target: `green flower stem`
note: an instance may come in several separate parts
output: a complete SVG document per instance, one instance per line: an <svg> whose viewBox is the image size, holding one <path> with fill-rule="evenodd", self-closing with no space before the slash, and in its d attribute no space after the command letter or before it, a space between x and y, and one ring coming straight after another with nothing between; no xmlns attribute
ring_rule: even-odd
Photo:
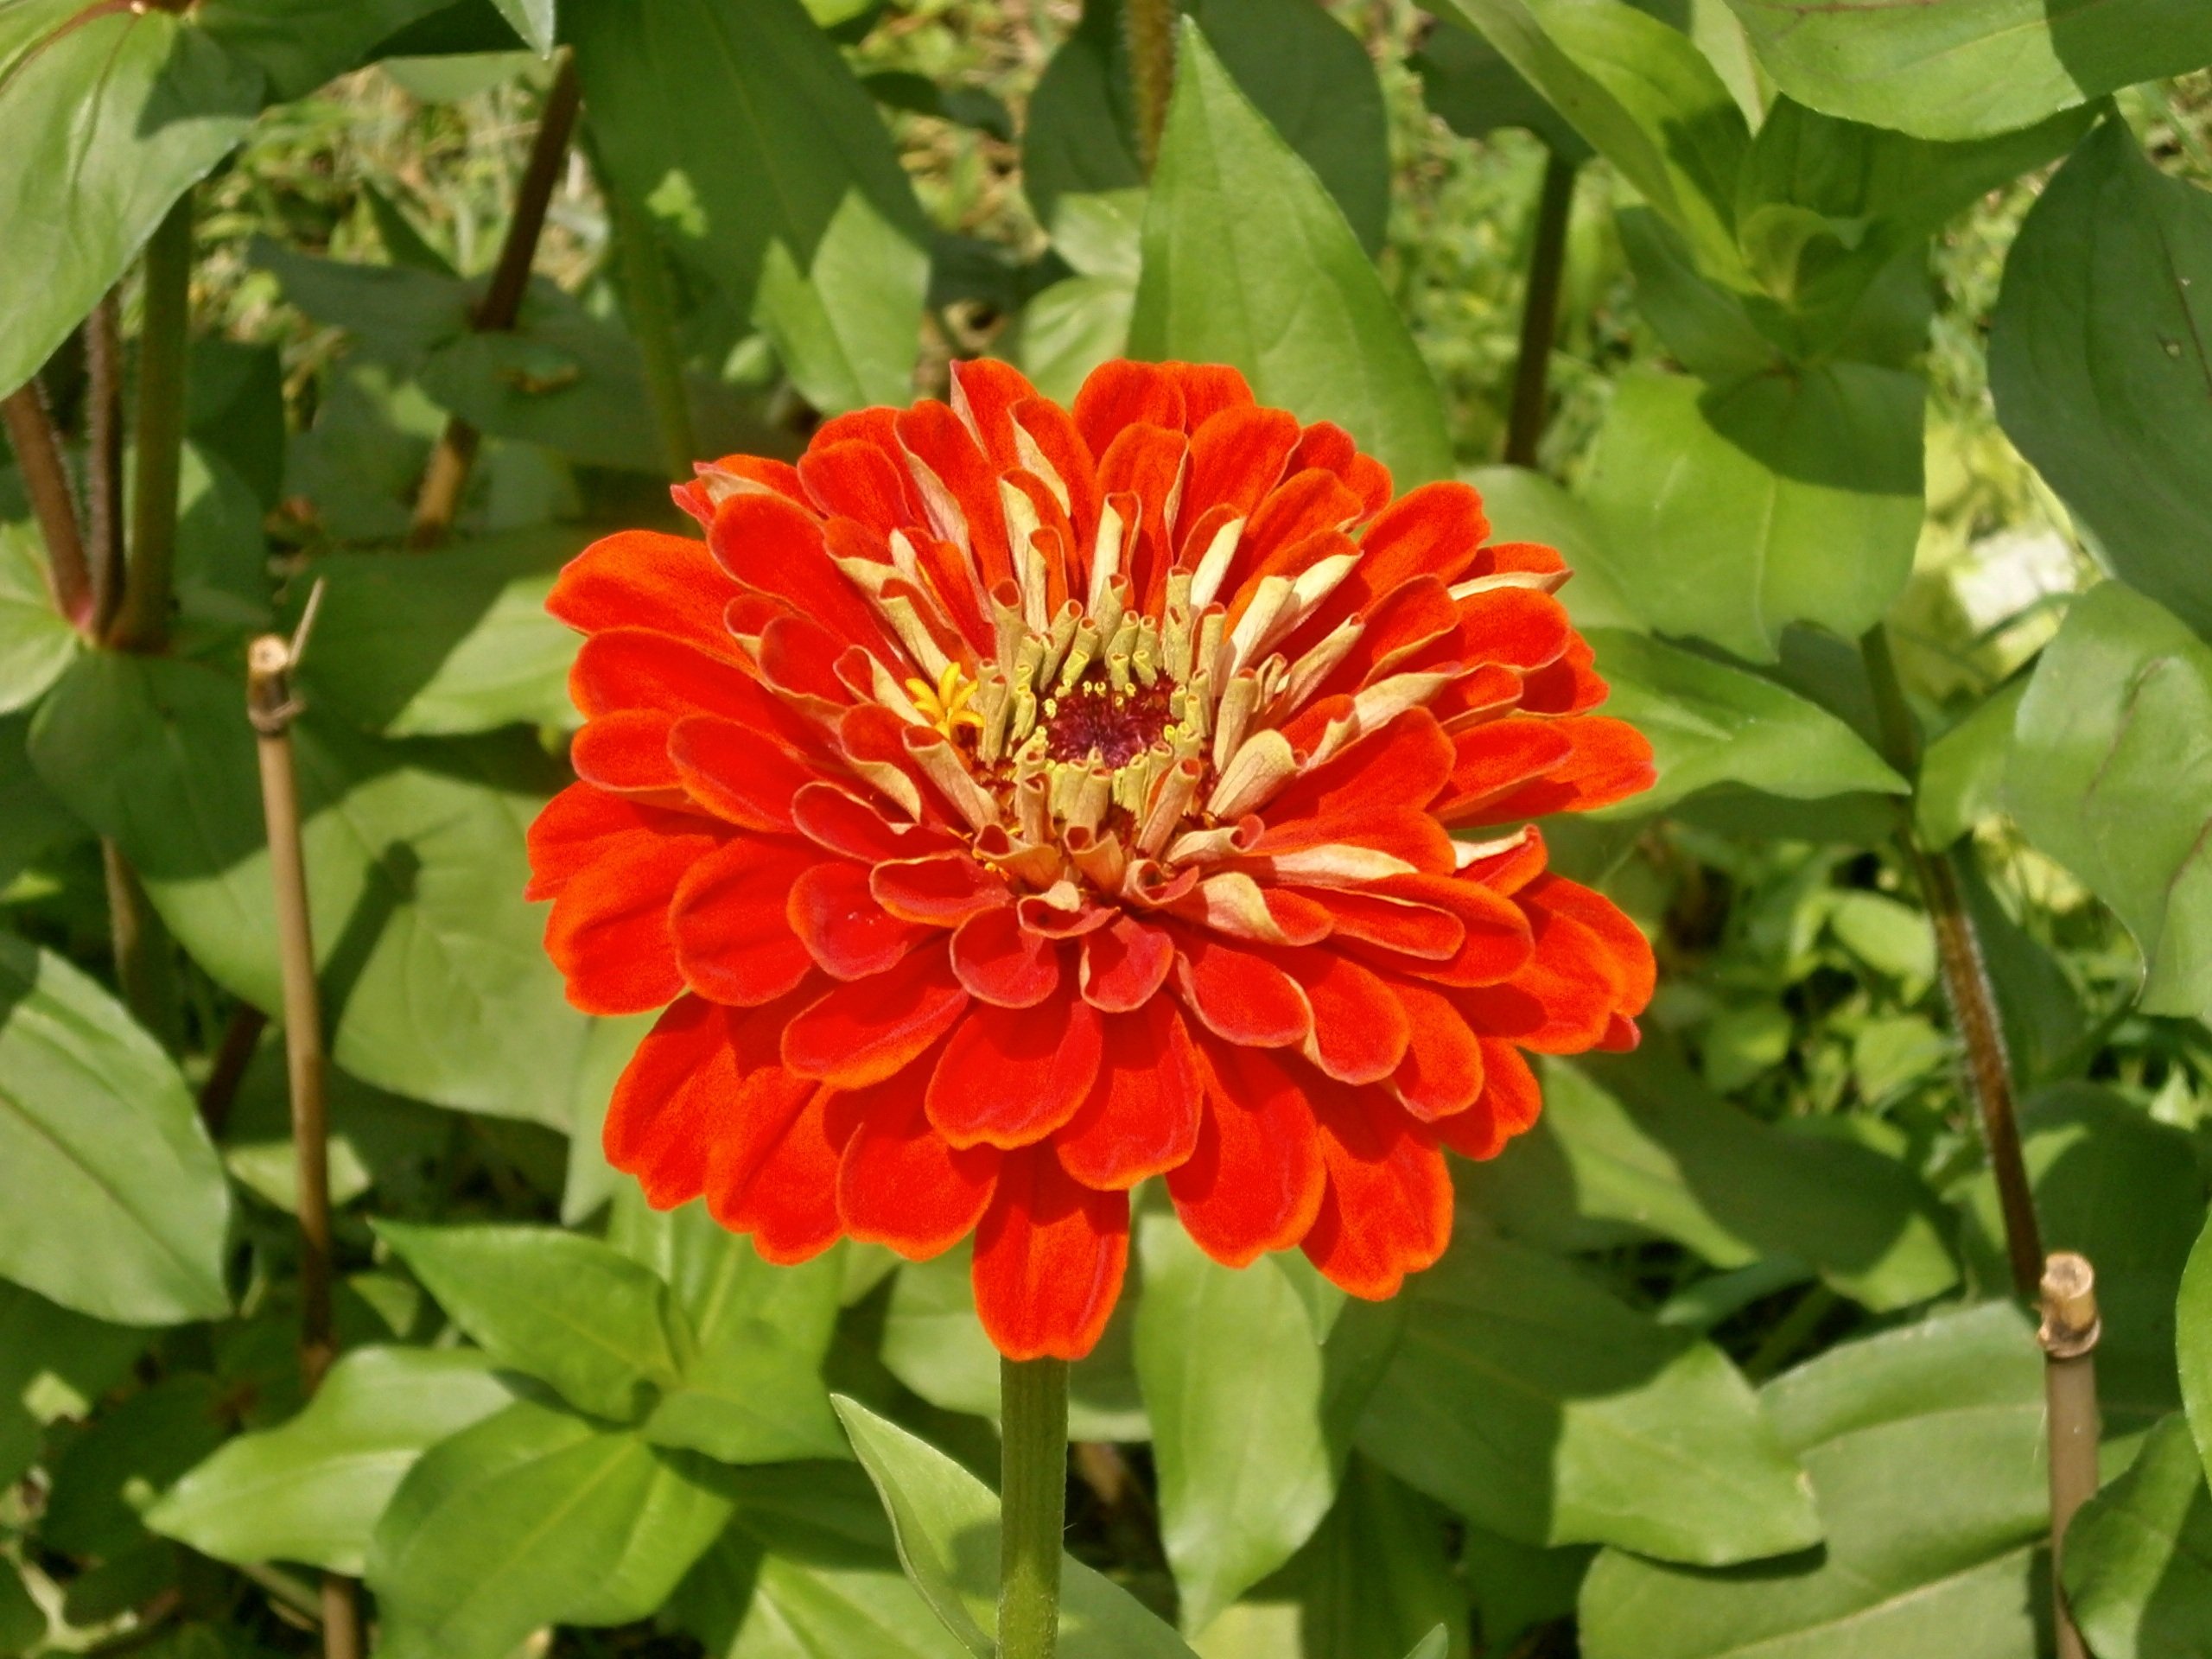
<svg viewBox="0 0 2212 1659"><path fill-rule="evenodd" d="M1126 0L1125 17L1136 117L1139 156L1145 176L1149 179L1156 163L1173 89L1175 63L1176 0Z"/></svg>
<svg viewBox="0 0 2212 1659"><path fill-rule="evenodd" d="M1567 245L1578 166L1552 151L1547 156L1533 231L1504 457L1510 465L1534 467L1548 410L1549 367L1556 335Z"/></svg>
<svg viewBox="0 0 2212 1659"><path fill-rule="evenodd" d="M136 430L136 477L130 508L130 541L124 593L111 640L123 649L149 652L163 649L168 639L184 424L185 384L193 245L194 194L188 189L170 209L148 243L144 257L144 314L139 348Z"/></svg>
<svg viewBox="0 0 2212 1659"><path fill-rule="evenodd" d="M673 309L665 262L649 217L603 167L597 169L609 208L620 267L626 314L639 350L652 403L666 470L671 481L690 482L694 461L700 460L673 324Z"/></svg>
<svg viewBox="0 0 2212 1659"><path fill-rule="evenodd" d="M999 1659L1052 1659L1057 1645L1061 1561L1066 1493L1068 1364L1061 1359L1045 1358L1031 1361L1001 1360L1001 1578L997 1624Z"/></svg>

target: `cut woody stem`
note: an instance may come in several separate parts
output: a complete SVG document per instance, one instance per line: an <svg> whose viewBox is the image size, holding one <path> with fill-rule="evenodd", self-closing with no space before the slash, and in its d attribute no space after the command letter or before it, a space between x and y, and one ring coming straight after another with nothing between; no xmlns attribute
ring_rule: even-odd
<svg viewBox="0 0 2212 1659"><path fill-rule="evenodd" d="M1534 467L1548 410L1549 365L1556 334L1567 245L1578 165L1550 150L1547 157L1533 230L1519 342L1503 459L1510 464Z"/></svg>
<svg viewBox="0 0 2212 1659"><path fill-rule="evenodd" d="M312 1396L336 1355L332 1311L332 1254L324 1051L290 727L299 710L291 680L316 606L312 595L298 632L290 642L274 633L254 639L248 652L246 712L256 734L276 917L301 1241L301 1371L305 1392ZM353 1580L335 1573L323 1573L320 1596L325 1659L360 1659L363 1648L358 1593Z"/></svg>
<svg viewBox="0 0 2212 1659"><path fill-rule="evenodd" d="M1027 1361L1001 1358L1001 1579L998 1607L998 1659L1052 1659L1056 1651L1067 1472L1067 1361L1050 1357Z"/></svg>
<svg viewBox="0 0 2212 1659"><path fill-rule="evenodd" d="M554 79L548 91L510 221L492 276L471 317L472 328L480 333L503 333L515 327L552 194L559 180L582 98L572 53L563 47L558 54ZM415 506L407 544L418 550L438 544L451 530L480 442L480 434L468 422L451 416L427 464Z"/></svg>
<svg viewBox="0 0 2212 1659"><path fill-rule="evenodd" d="M2009 1263L2017 1294L2043 1312L2038 1337L2046 1361L2055 1626L2059 1659L2088 1659L2088 1652L2067 1604L2057 1565L2072 1516L2097 1489L2098 1408L2093 1353L2101 1332L2091 1263L2073 1251L2044 1254L2015 1110L2013 1087L1999 1009L1952 854L1928 849L1916 836L1909 811L1900 827L1899 840L1915 869L1933 921L1943 984L1966 1057L1968 1084L1980 1114L2003 1218ZM1887 760L1917 788L1920 742L1884 628L1878 623L1861 641Z"/></svg>

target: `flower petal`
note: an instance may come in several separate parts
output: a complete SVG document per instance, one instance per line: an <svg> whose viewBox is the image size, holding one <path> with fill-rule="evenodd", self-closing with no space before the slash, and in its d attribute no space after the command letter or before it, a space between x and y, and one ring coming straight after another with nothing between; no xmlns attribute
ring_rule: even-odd
<svg viewBox="0 0 2212 1659"><path fill-rule="evenodd" d="M1327 1170L1327 1191L1301 1247L1316 1267L1332 1282L1352 1294L1379 1300L1397 1294L1407 1273L1433 1266L1448 1244L1452 1217L1452 1186L1441 1154L1399 1109L1377 1091L1327 1089L1314 1095L1321 1154Z"/></svg>
<svg viewBox="0 0 2212 1659"><path fill-rule="evenodd" d="M718 1123L709 1152L706 1193L709 1214L731 1231L751 1234L762 1258L787 1266L809 1259L835 1242L840 1230L834 1192L841 1149L829 1109L832 1091L772 1067L748 1077Z"/></svg>
<svg viewBox="0 0 2212 1659"><path fill-rule="evenodd" d="M869 872L861 865L827 859L802 871L789 888L786 909L790 925L817 964L834 978L849 981L866 978L891 968L933 931L892 916L876 901L870 889Z"/></svg>
<svg viewBox="0 0 2212 1659"><path fill-rule="evenodd" d="M1096 1192L1079 1184L1063 1171L1048 1147L1038 1146L1006 1158L994 1199L977 1230L972 1274L977 1312L987 1333L1002 1354L1017 1361L1042 1357L1081 1358L1095 1346L1110 1316L1126 1270L1129 1205L1124 1193Z"/></svg>
<svg viewBox="0 0 2212 1659"><path fill-rule="evenodd" d="M1175 945L1167 933L1123 914L1105 928L1084 936L1078 974L1083 997L1093 1006L1109 1013L1128 1013L1145 1005L1165 982L1175 959Z"/></svg>
<svg viewBox="0 0 2212 1659"><path fill-rule="evenodd" d="M1089 1094L1101 1063L1101 1018L1080 999L1065 994L1033 1011L976 1005L956 1027L932 1073L925 1103L931 1122L957 1147L987 1143L1009 1148L1034 1142L1067 1122Z"/></svg>
<svg viewBox="0 0 2212 1659"><path fill-rule="evenodd" d="M1054 1141L1065 1167L1084 1185L1105 1190L1122 1190L1186 1162L1197 1146L1204 1090L1197 1052L1181 1015L1171 1001L1161 997L1136 1013L1105 1019L1102 1064L1090 1097Z"/></svg>
<svg viewBox="0 0 2212 1659"><path fill-rule="evenodd" d="M1179 939L1176 966L1181 996L1211 1032L1231 1043L1258 1047L1287 1047L1302 1043L1312 1031L1312 1010L1297 982L1267 957L1193 933L1185 933Z"/></svg>
<svg viewBox="0 0 2212 1659"><path fill-rule="evenodd" d="M794 988L814 967L814 958L791 926L786 899L793 884L819 857L810 847L746 836L701 857L695 854L676 891L666 924L685 983L703 996L742 1007L766 1003Z"/></svg>
<svg viewBox="0 0 2212 1659"><path fill-rule="evenodd" d="M1292 1063L1265 1052L1211 1042L1204 1046L1205 1106L1198 1138L1190 1159L1166 1174L1168 1190L1186 1230L1207 1254L1230 1266L1243 1267L1267 1251L1289 1248L1309 1230L1321 1200L1325 1178L1313 1115Z"/></svg>
<svg viewBox="0 0 2212 1659"><path fill-rule="evenodd" d="M847 1233L855 1239L884 1244L911 1260L925 1260L950 1248L978 1224L995 1188L1001 1154L993 1147L954 1148L927 1122L924 1103L928 1071L918 1065L868 1090L843 1096L842 1102L857 1116L857 1127L844 1148L836 1179L837 1205Z"/></svg>
<svg viewBox="0 0 2212 1659"><path fill-rule="evenodd" d="M950 948L952 968L963 984L978 1000L1007 1008L1027 1008L1044 1001L1058 988L1062 976L1058 942L1021 925L1018 906L1001 905L967 918L954 932Z"/></svg>
<svg viewBox="0 0 2212 1659"><path fill-rule="evenodd" d="M897 967L872 978L840 984L802 1011L785 1031L782 1047L785 1062L794 1071L849 1089L861 1088L890 1077L923 1054L970 1003L939 952L924 950L912 952Z"/></svg>

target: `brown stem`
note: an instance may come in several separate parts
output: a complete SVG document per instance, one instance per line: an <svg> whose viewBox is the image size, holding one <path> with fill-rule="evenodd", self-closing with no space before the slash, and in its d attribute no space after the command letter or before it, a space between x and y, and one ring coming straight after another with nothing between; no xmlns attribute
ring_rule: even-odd
<svg viewBox="0 0 2212 1659"><path fill-rule="evenodd" d="M95 634L104 636L112 623L124 588L124 502L123 361L117 293L112 289L97 304L84 327L87 372L86 461L91 578Z"/></svg>
<svg viewBox="0 0 2212 1659"><path fill-rule="evenodd" d="M225 1131L236 1094L267 1024L267 1016L251 1004L241 1002L234 1010L224 1031L212 1060L210 1071L198 1095L199 1113L211 1136L219 1140Z"/></svg>
<svg viewBox="0 0 2212 1659"><path fill-rule="evenodd" d="M1503 460L1513 465L1534 467L1548 409L1548 374L1556 334L1566 251L1577 171L1576 162L1549 151L1544 170L1534 228Z"/></svg>
<svg viewBox="0 0 2212 1659"><path fill-rule="evenodd" d="M528 283L553 190L558 183L580 105L581 92L572 53L563 47L544 104L496 265L470 320L476 332L505 332L514 327ZM467 422L452 416L428 462L418 493L407 542L410 548L427 548L441 543L452 528L480 442L480 435Z"/></svg>
<svg viewBox="0 0 2212 1659"><path fill-rule="evenodd" d="M2088 1652L2066 1601L2060 1567L2065 1535L2075 1513L2098 1491L2100 1421L2094 1353L2101 1332L2094 1272L2087 1259L2073 1252L2054 1252L2049 1258L2039 1286L2044 1319L2038 1335L2046 1357L2046 1394L2050 1440L2052 1569L2057 1659L2088 1659Z"/></svg>
<svg viewBox="0 0 2212 1659"><path fill-rule="evenodd" d="M1173 86L1176 53L1175 35L1178 9L1174 0L1125 0L1125 20L1135 108L1139 157L1143 173L1149 179L1156 165Z"/></svg>
<svg viewBox="0 0 2212 1659"><path fill-rule="evenodd" d="M95 610L71 483L40 385L35 377L0 402L0 407L29 499L46 546L48 583L58 611L82 632L90 631Z"/></svg>
<svg viewBox="0 0 2212 1659"><path fill-rule="evenodd" d="M248 651L246 713L255 730L276 909L296 1178L296 1205L301 1236L301 1370L306 1392L314 1394L336 1354L332 1306L333 1261L325 1089L326 1058L316 977L291 728L299 708L291 687L296 647L280 635L257 638ZM320 1592L325 1659L359 1659L364 1649L357 1586L342 1574L325 1573Z"/></svg>
<svg viewBox="0 0 2212 1659"><path fill-rule="evenodd" d="M111 944L118 988L124 1003L142 1027L168 1046L175 1001L168 955L168 937L130 862L116 842L105 837L100 842L105 889L110 921Z"/></svg>

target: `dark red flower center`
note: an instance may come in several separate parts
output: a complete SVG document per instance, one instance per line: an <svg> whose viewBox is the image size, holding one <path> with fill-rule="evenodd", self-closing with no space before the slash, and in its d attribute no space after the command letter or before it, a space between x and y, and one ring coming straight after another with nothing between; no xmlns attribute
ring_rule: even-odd
<svg viewBox="0 0 2212 1659"><path fill-rule="evenodd" d="M1063 761L1082 761L1095 753L1108 769L1119 769L1159 741L1173 719L1170 705L1171 687L1164 674L1147 685L1131 677L1118 689L1105 666L1093 666L1071 689L1049 701L1043 721L1049 759Z"/></svg>

